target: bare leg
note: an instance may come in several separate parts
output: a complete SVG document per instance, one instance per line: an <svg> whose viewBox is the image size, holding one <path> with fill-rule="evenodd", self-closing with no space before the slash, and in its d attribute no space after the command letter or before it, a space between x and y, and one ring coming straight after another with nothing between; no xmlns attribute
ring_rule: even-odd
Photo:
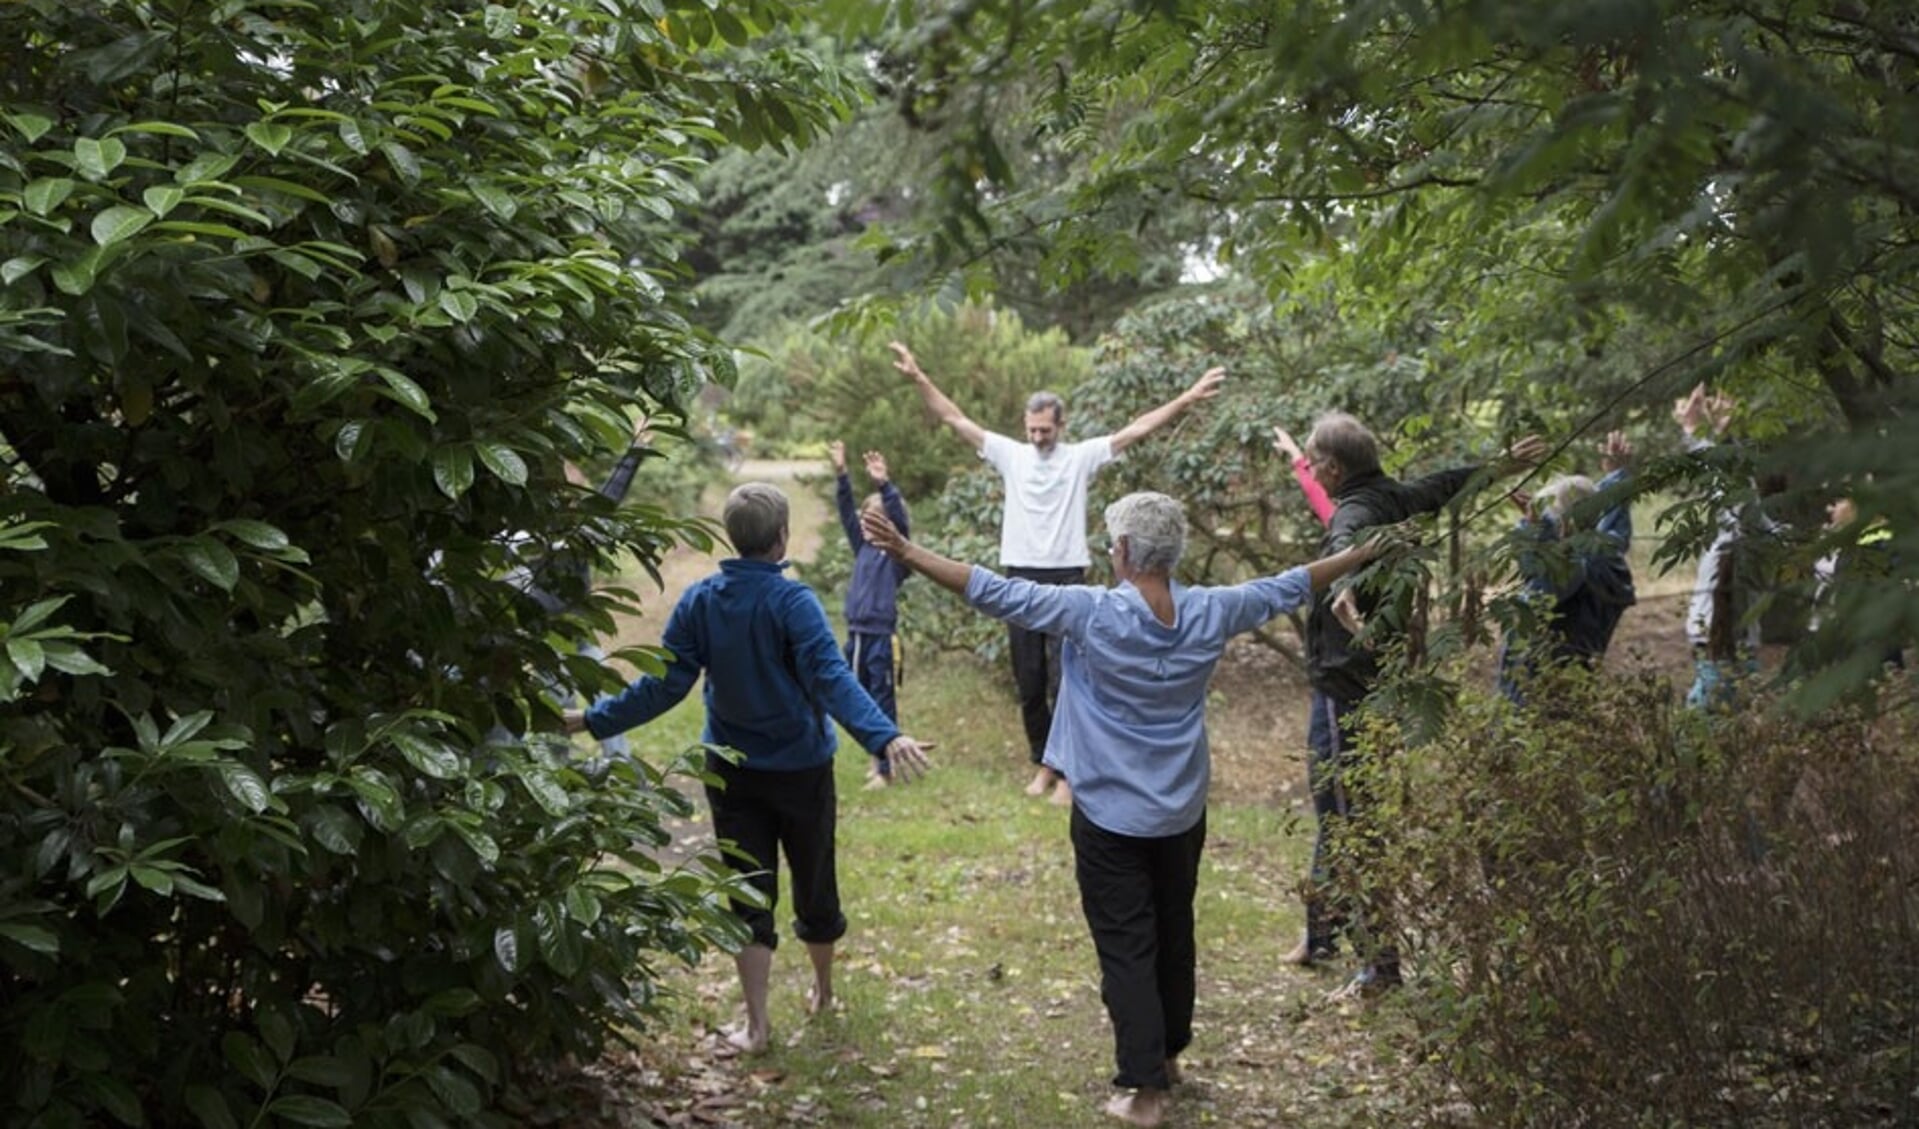
<svg viewBox="0 0 1919 1129"><path fill-rule="evenodd" d="M1137 1090L1117 1096L1107 1102L1103 1109L1106 1114L1132 1125L1153 1129L1164 1121L1170 1104L1168 1091L1143 1087Z"/></svg>
<svg viewBox="0 0 1919 1129"><path fill-rule="evenodd" d="M810 943L805 944L815 973L815 984L808 994L807 1009L809 1015L815 1015L830 1008L832 1001L832 967L834 955L834 943Z"/></svg>
<svg viewBox="0 0 1919 1129"><path fill-rule="evenodd" d="M766 1050L770 1040L770 1023L768 1013L769 984L773 950L765 945L750 944L741 949L735 959L745 1001L747 1016L745 1027L728 1035L728 1043L747 1053L756 1054Z"/></svg>
<svg viewBox="0 0 1919 1129"><path fill-rule="evenodd" d="M1025 791L1027 795L1038 797L1045 795L1059 777L1053 770L1044 766L1039 766L1033 779L1026 787Z"/></svg>
<svg viewBox="0 0 1919 1129"><path fill-rule="evenodd" d="M1183 1081L1183 1076L1176 1058L1167 1058L1164 1063L1170 1086L1180 1085Z"/></svg>
<svg viewBox="0 0 1919 1129"><path fill-rule="evenodd" d="M1071 808L1073 801L1073 797L1071 789L1066 779L1062 776L1057 776L1057 782L1050 797L1050 801L1053 805Z"/></svg>

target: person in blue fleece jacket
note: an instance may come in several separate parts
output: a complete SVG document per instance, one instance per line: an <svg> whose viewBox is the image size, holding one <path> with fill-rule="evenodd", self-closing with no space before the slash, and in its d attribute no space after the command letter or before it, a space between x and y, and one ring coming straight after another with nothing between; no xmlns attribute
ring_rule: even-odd
<svg viewBox="0 0 1919 1129"><path fill-rule="evenodd" d="M855 559L843 609L848 633L843 653L859 681L890 720L897 721L895 632L898 618L897 591L910 571L867 543L860 529L860 513L869 510L882 513L905 535L910 527L903 497L891 481L885 457L875 450L863 453L863 465L878 490L857 505L847 471L845 445L837 439L829 447L836 476L836 506L839 520ZM891 767L885 755L873 755L868 787L882 787L890 782Z"/></svg>
<svg viewBox="0 0 1919 1129"><path fill-rule="evenodd" d="M672 658L663 674L637 678L626 690L566 717L567 730L602 738L647 723L682 701L704 670L706 719L702 741L738 751L738 760L709 753L705 768L719 783L705 788L717 837L740 848L726 861L765 897L766 908L731 903L752 936L736 957L747 1013L745 1026L729 1034L730 1043L748 1053L762 1052L769 1044L768 983L777 934L773 918L779 890L776 852L784 852L792 887L795 933L806 945L815 975L807 1009L814 1013L830 1005L833 946L848 928L839 900L835 853L836 795L831 761L837 747L835 719L869 752L887 755L896 778L906 781L928 767L924 749L881 711L858 682L841 654L822 607L811 588L782 576L789 531L789 502L778 487L750 482L732 490L721 518L738 557L720 561L720 571L693 584L669 616L662 641Z"/></svg>

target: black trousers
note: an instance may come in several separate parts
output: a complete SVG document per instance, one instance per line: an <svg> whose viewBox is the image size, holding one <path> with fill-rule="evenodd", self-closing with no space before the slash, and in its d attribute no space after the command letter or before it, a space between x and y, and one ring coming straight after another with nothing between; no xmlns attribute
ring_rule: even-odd
<svg viewBox="0 0 1919 1129"><path fill-rule="evenodd" d="M778 853L783 851L791 880L795 935L807 943L830 943L845 935L848 923L841 909L836 872L836 791L832 764L793 772L765 772L744 768L709 755L705 766L722 780L724 787L705 786L717 838L732 841L744 857L728 852L727 864L767 898L765 909L731 901L731 909L750 929L754 944L777 948L774 911L778 903Z"/></svg>
<svg viewBox="0 0 1919 1129"><path fill-rule="evenodd" d="M1346 702L1315 690L1311 700L1309 780L1316 818L1306 909L1308 949L1316 956L1333 954L1342 935L1350 934L1359 955L1376 971L1395 977L1399 976L1399 953L1389 939L1389 927L1376 907L1350 890L1358 881L1357 875L1334 875L1329 841L1348 826L1347 821L1372 809L1366 791L1355 778L1359 702ZM1346 848L1348 855L1362 845L1349 843ZM1357 860L1350 857L1343 860L1350 868Z"/></svg>
<svg viewBox="0 0 1919 1129"><path fill-rule="evenodd" d="M1060 676L1061 638L1008 624L1009 651L1024 730L1029 744L1029 759L1034 764L1041 764L1052 722L1053 704L1057 699ZM1004 573L1009 577L1027 579L1041 584L1066 585L1083 583L1085 574L1084 568L1027 568L1008 566Z"/></svg>
<svg viewBox="0 0 1919 1129"><path fill-rule="evenodd" d="M1117 1087L1169 1089L1166 1063L1190 1045L1196 992L1195 893L1207 826L1204 815L1188 831L1162 838L1138 838L1111 833L1093 824L1075 804L1069 824L1081 902L1099 960L1102 997L1114 1029Z"/></svg>

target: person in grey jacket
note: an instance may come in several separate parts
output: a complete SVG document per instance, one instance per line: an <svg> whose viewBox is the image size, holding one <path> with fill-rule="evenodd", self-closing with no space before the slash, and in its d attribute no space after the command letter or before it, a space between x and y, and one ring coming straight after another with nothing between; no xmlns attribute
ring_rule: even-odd
<svg viewBox="0 0 1919 1129"><path fill-rule="evenodd" d="M1325 842L1335 822L1354 815L1363 802L1349 780L1359 707L1381 679L1377 651L1393 641L1375 635L1365 647L1353 642L1360 622L1380 605L1378 595L1349 589L1339 597L1317 593L1307 623L1307 666L1313 692L1312 708L1323 722L1310 728L1315 740L1308 772L1317 817L1305 938L1282 961L1305 966L1332 955L1354 912L1335 908L1330 895ZM1363 531L1441 510L1487 468L1464 464L1402 483L1380 469L1376 437L1356 417L1335 411L1319 418L1303 451L1312 472L1337 503L1320 548L1322 557L1349 548ZM1366 993L1400 984L1398 953L1383 940L1380 923L1371 922L1365 964L1349 988ZM1545 441L1531 435L1516 442L1495 471L1501 473L1534 465L1546 451Z"/></svg>

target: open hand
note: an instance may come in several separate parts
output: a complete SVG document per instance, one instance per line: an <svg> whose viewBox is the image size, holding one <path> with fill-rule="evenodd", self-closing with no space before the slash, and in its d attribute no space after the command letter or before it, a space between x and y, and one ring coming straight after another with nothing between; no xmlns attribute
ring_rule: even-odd
<svg viewBox="0 0 1919 1129"><path fill-rule="evenodd" d="M926 378L926 375L920 367L911 351L905 344L898 341L889 342L889 347L895 354L895 368L901 372L917 380Z"/></svg>
<svg viewBox="0 0 1919 1129"><path fill-rule="evenodd" d="M876 485L883 485L889 481L888 467L884 456L878 451L869 450L863 453L863 460L867 473Z"/></svg>
<svg viewBox="0 0 1919 1129"><path fill-rule="evenodd" d="M1520 467L1530 467L1538 465L1546 456L1550 448L1546 440L1538 435L1527 435L1515 441L1508 450L1506 457L1509 462Z"/></svg>
<svg viewBox="0 0 1919 1129"><path fill-rule="evenodd" d="M922 743L902 733L887 744L883 752L890 763L892 779L896 783L906 783L918 775L922 775L931 767L926 752L935 747L932 742Z"/></svg>
<svg viewBox="0 0 1919 1129"><path fill-rule="evenodd" d="M1220 365L1207 369L1196 382L1184 394L1189 403L1209 399L1217 395L1226 377L1226 369Z"/></svg>
<svg viewBox="0 0 1919 1129"><path fill-rule="evenodd" d="M883 513L876 510L861 511L860 520L862 532L868 544L896 558L904 549L907 540Z"/></svg>
<svg viewBox="0 0 1919 1129"><path fill-rule="evenodd" d="M1675 401L1672 416L1688 437L1692 437L1709 427L1715 435L1722 433L1728 428L1737 402L1729 395L1708 392L1703 380L1693 388L1688 395Z"/></svg>
<svg viewBox="0 0 1919 1129"><path fill-rule="evenodd" d="M1632 445L1625 432L1621 430L1613 430L1608 433L1601 446L1601 465L1605 471L1610 472L1629 465L1634 452Z"/></svg>
<svg viewBox="0 0 1919 1129"><path fill-rule="evenodd" d="M837 474L844 474L846 470L845 447L843 441L836 439L829 442L829 452L834 469Z"/></svg>
<svg viewBox="0 0 1919 1129"><path fill-rule="evenodd" d="M1273 447L1291 462L1297 462L1302 456L1301 448L1290 434L1283 426L1274 425L1272 430L1274 435Z"/></svg>

